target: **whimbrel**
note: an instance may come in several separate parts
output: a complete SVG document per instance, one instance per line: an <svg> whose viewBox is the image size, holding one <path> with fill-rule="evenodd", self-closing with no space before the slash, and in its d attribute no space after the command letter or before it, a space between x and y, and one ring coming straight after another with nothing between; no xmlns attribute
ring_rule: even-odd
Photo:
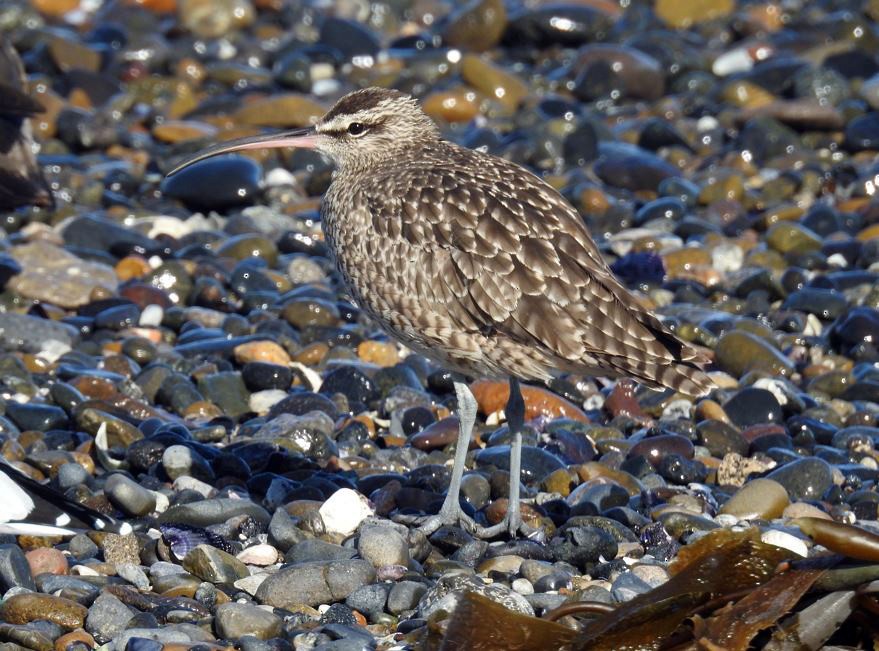
<svg viewBox="0 0 879 651"><path fill-rule="evenodd" d="M512 434L509 503L504 521L492 527L479 527L459 506L459 490L477 410L476 400L465 382L455 383L460 426L450 486L440 512L422 525L428 533L445 524L458 524L483 537L528 530L521 520L519 502L522 432L526 412L518 381L547 381L560 372L634 378L651 387L670 388L692 396L705 395L714 385L698 366L705 360L644 308L612 274L575 209L553 188L515 163L442 140L438 128L411 97L393 90L369 88L344 95L312 128L218 143L182 162L172 173L205 158L238 150L286 147L311 147L333 158L337 169L322 202L322 227L338 268L357 304L404 345L466 375L509 378L510 393L505 413Z"/></svg>
<svg viewBox="0 0 879 651"><path fill-rule="evenodd" d="M53 198L35 158L31 127L28 118L44 111L43 106L25 92L25 71L17 52L5 36L0 35L0 211L12 210L30 204L46 207L53 206Z"/></svg>

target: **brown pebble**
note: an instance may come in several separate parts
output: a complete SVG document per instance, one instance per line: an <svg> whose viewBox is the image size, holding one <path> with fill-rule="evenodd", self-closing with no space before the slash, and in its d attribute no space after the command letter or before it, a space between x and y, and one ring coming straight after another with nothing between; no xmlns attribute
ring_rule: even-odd
<svg viewBox="0 0 879 651"><path fill-rule="evenodd" d="M624 379L617 382L614 388L606 400L604 406L607 411L614 417L621 416L629 417L638 420L646 420L647 416L641 408L635 396L636 385L630 380Z"/></svg>
<svg viewBox="0 0 879 651"><path fill-rule="evenodd" d="M491 525L497 524L501 522L506 514L509 503L508 498L498 498L491 502L484 510L486 518ZM529 504L520 503L521 515L524 522L530 526L538 526L542 516Z"/></svg>
<svg viewBox="0 0 879 651"><path fill-rule="evenodd" d="M234 355L237 362L243 364L250 362L261 362L284 366L290 365L290 357L286 350L277 343L270 341L252 341L235 346Z"/></svg>
<svg viewBox="0 0 879 651"><path fill-rule="evenodd" d="M80 628L74 630L59 637L55 642L54 647L54 651L65 651L73 645L83 644L91 648L95 648L96 644L94 638L87 632Z"/></svg>
<svg viewBox="0 0 879 651"><path fill-rule="evenodd" d="M366 341L359 344L357 348L357 352L358 356L362 361L384 367L388 367L393 366L399 362L399 356L397 347L394 343L388 342Z"/></svg>
<svg viewBox="0 0 879 651"><path fill-rule="evenodd" d="M68 574L68 564L66 558L62 552L54 548L40 548L27 552L25 555L31 570L31 574L34 576L45 573L56 575L64 575Z"/></svg>
<svg viewBox="0 0 879 651"><path fill-rule="evenodd" d="M450 444L454 443L457 439L459 431L459 421L457 417L449 417L430 424L426 428L410 437L409 442L413 447L423 450L428 451L436 449L441 449ZM478 447L475 441L471 439L470 448Z"/></svg>
<svg viewBox="0 0 879 651"><path fill-rule="evenodd" d="M0 618L12 624L24 624L37 620L48 620L69 631L83 626L88 610L85 606L69 599L36 593L16 594L5 600L0 607Z"/></svg>
<svg viewBox="0 0 879 651"><path fill-rule="evenodd" d="M727 501L721 509L721 513L732 515L744 520L755 519L772 519L780 516L789 503L789 499L786 489L776 481L764 478L758 478L748 482Z"/></svg>
<svg viewBox="0 0 879 651"><path fill-rule="evenodd" d="M541 415L553 418L566 417L581 422L590 423L589 419L581 409L569 401L541 387L522 385L521 390L526 409L525 419L532 419ZM491 380L480 380L473 383L470 388L479 405L480 411L485 414L491 414L504 408L509 398L509 387L507 382Z"/></svg>
<svg viewBox="0 0 879 651"><path fill-rule="evenodd" d="M855 559L872 562L879 562L879 535L863 528L820 518L802 517L791 522L817 543L833 551Z"/></svg>

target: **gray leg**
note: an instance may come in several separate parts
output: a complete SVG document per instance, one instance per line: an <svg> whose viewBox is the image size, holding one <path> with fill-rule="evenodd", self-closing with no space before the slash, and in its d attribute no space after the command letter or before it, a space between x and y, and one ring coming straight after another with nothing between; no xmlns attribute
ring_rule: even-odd
<svg viewBox="0 0 879 651"><path fill-rule="evenodd" d="M525 407L518 379L510 376L510 394L505 410L508 427L512 435L510 463L510 477L508 509L503 521L491 527L480 530L478 534L484 537L490 537L506 531L513 537L520 531L527 536L533 535L534 529L523 524L520 511L520 490L522 435L525 417Z"/></svg>
<svg viewBox="0 0 879 651"><path fill-rule="evenodd" d="M517 532L523 525L520 513L520 493L522 433L524 427L525 407L518 380L510 377L510 396L505 410L508 426L513 434L513 440L511 445L508 520L508 530L511 536L515 536Z"/></svg>
<svg viewBox="0 0 879 651"><path fill-rule="evenodd" d="M467 384L455 382L454 385L458 403L459 430L450 485L444 502L438 515L431 517L421 526L421 530L428 535L432 533L442 526L460 523L472 531L478 527L461 509L459 503L461 483L464 471L467 453L474 428L478 406L476 400Z"/></svg>
<svg viewBox="0 0 879 651"><path fill-rule="evenodd" d="M505 532L514 538L520 530L524 535L533 537L537 532L522 522L519 502L520 490L522 434L524 425L525 407L518 380L510 377L510 396L505 409L508 426L513 435L511 447L510 470L509 505L504 520L496 525L485 528L477 524L461 510L459 502L461 482L464 470L467 452L475 423L477 403L467 384L455 383L460 423L459 432L450 486L439 514L430 517L421 525L420 530L429 535L444 525L460 525L477 537L490 538Z"/></svg>

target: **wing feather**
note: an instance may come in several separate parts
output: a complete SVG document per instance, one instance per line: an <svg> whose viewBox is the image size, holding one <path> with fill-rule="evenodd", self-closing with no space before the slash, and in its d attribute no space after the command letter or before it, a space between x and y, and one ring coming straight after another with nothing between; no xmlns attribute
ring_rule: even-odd
<svg viewBox="0 0 879 651"><path fill-rule="evenodd" d="M366 190L375 231L392 238L402 238L422 262L420 281L409 282L414 291L431 302L429 306L460 331L476 336L485 332L536 348L571 364L598 364L610 370L639 367L640 362L656 365L675 361L702 362L697 352L673 335L658 319L643 309L611 272L576 211L550 186L503 159L483 156L451 145L441 155L394 179L408 188L403 198L388 196L388 182L375 182L375 192Z"/></svg>

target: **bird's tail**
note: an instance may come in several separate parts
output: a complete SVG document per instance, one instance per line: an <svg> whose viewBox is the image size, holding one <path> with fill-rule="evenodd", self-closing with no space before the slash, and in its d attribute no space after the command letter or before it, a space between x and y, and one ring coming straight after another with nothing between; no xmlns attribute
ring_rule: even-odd
<svg viewBox="0 0 879 651"><path fill-rule="evenodd" d="M699 367L697 363L687 361L667 362L659 362L652 360L638 360L627 357L620 357L614 356L606 360L607 364L617 370L621 376L631 377L643 384L658 389L671 389L686 395L696 397L705 396L717 387L713 380Z"/></svg>
<svg viewBox="0 0 879 651"><path fill-rule="evenodd" d="M86 529L123 534L132 533L132 525L101 513L96 510L73 501L60 492L47 485L37 482L7 463L0 463L0 472L5 473L33 502L33 509L22 522L1 522L0 526L10 530L1 532L6 533L21 534L27 526L33 529L32 535L72 535L78 530Z"/></svg>

